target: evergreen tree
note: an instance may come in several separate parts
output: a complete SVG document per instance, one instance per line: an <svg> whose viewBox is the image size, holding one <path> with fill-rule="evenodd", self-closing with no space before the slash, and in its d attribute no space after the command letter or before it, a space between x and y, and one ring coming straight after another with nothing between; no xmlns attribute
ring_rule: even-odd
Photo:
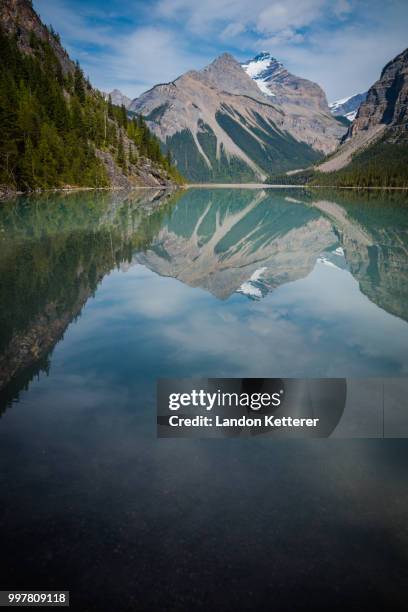
<svg viewBox="0 0 408 612"><path fill-rule="evenodd" d="M121 107L121 124L125 129L127 128L128 120L126 107L122 104Z"/></svg>
<svg viewBox="0 0 408 612"><path fill-rule="evenodd" d="M75 66L74 81L74 91L80 102L83 103L85 102L85 92L84 79L82 71L77 61Z"/></svg>
<svg viewBox="0 0 408 612"><path fill-rule="evenodd" d="M112 101L111 95L109 95L108 100L108 116L110 119L114 119L114 113Z"/></svg>
<svg viewBox="0 0 408 612"><path fill-rule="evenodd" d="M98 156L97 149L110 150L124 172L128 171L127 151L129 155L129 164L135 163L140 152L162 166L177 180L182 179L161 152L158 140L151 135L142 117L129 119L125 107L114 106L110 97L107 102L101 94L91 88L85 79L78 63L63 74L61 65L49 41L40 39L32 32L29 39L31 49L29 53L21 51L18 45L18 36L9 36L0 28L0 183L20 189L43 189L67 185L108 186L108 179L104 165ZM50 35L58 42L57 34L50 28Z"/></svg>
<svg viewBox="0 0 408 612"><path fill-rule="evenodd" d="M120 167L125 171L126 171L126 159L124 147L124 143L122 131L120 131L119 139L118 143L117 162Z"/></svg>

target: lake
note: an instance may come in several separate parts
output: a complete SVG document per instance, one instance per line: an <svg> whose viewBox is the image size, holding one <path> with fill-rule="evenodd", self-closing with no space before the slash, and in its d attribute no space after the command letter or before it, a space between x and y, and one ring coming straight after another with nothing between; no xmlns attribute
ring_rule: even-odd
<svg viewBox="0 0 408 612"><path fill-rule="evenodd" d="M408 196L401 193L288 189L205 189L180 191L82 192L24 197L0 204L0 457L2 588L70 589L72 604L77 610L203 609L215 604L220 581L226 584L221 609L255 609L267 598L296 610L307 602L316 609L333 601L386 602L389 608L403 603L408 552L406 471L408 447L404 440L165 440L156 438L156 380L160 377L407 377L408 369ZM310 587L321 583L320 594Z"/></svg>

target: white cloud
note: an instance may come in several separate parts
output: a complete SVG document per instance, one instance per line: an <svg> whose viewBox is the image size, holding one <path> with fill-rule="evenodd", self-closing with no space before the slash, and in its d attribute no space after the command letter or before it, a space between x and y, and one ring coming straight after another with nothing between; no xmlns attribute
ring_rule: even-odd
<svg viewBox="0 0 408 612"><path fill-rule="evenodd" d="M349 0L337 0L334 7L334 12L337 16L341 18L348 14L352 11L352 6Z"/></svg>
<svg viewBox="0 0 408 612"><path fill-rule="evenodd" d="M177 24L184 20L183 30L205 37L212 36L213 41L233 43L241 52L240 59L245 59L249 51L269 50L295 73L318 82L326 90L329 100L334 99L367 89L378 77L383 66L407 46L408 11L406 0L395 0L384 2L377 0L278 0L208 0L204 2L194 2L190 0L160 0L157 6L157 15Z"/></svg>
<svg viewBox="0 0 408 612"><path fill-rule="evenodd" d="M256 23L256 28L258 32L269 34L272 33L278 33L282 30L297 28L309 25L319 17L326 3L326 0L303 0L301 4L296 0L286 0L283 2L273 2L267 3L267 6L260 11Z"/></svg>
<svg viewBox="0 0 408 612"><path fill-rule="evenodd" d="M287 28L267 38L259 38L255 49L261 48L270 50L281 45L286 44L300 43L304 41L304 35L301 34L295 31L291 28ZM279 59L281 59L280 54L278 54Z"/></svg>
<svg viewBox="0 0 408 612"><path fill-rule="evenodd" d="M198 53L190 52L184 47L183 40L174 31L156 27L142 27L119 40L113 45L113 54L105 56L105 66L104 77L109 76L128 83L127 89L132 89L131 95L135 96L155 84L171 81L184 72L206 63L207 59L202 58Z"/></svg>
<svg viewBox="0 0 408 612"><path fill-rule="evenodd" d="M90 76L93 84L101 90L108 91L117 87L132 99L155 84L173 80L188 70L203 66L212 59L211 55L202 57L196 49L189 50L187 40L179 34L179 30L151 25L143 27L135 27L133 31L118 36L113 26L99 25L99 20L93 21L86 11L76 12L69 8L67 2L57 1L51 5L45 0L36 0L35 7L42 15L45 22L50 23L61 33L63 44L68 41L67 48L73 57L80 60L86 74ZM81 47L92 44L100 48L96 51L88 52Z"/></svg>
<svg viewBox="0 0 408 612"><path fill-rule="evenodd" d="M343 28L341 32L336 35L326 32L320 32L313 37L306 48L301 45L285 44L270 44L270 50L282 60L291 71L317 82L324 88L330 101L368 89L379 77L383 66L406 47L406 31L403 23L399 26L394 28L393 36L390 37L388 28L373 29L369 32L363 27L351 25Z"/></svg>
<svg viewBox="0 0 408 612"><path fill-rule="evenodd" d="M240 24L242 28L251 28L260 32L275 33L282 29L289 27L299 27L307 25L317 18L328 4L327 0L304 0L300 3L296 0L251 0L209 0L198 2L191 0L159 0L155 14L157 18L184 22L187 27L199 33L204 33L224 22L235 24ZM225 32L223 28L217 32Z"/></svg>
<svg viewBox="0 0 408 612"><path fill-rule="evenodd" d="M246 27L242 24L237 22L232 22L227 25L221 33L221 38L226 38L224 39L232 38L244 32Z"/></svg>
<svg viewBox="0 0 408 612"><path fill-rule="evenodd" d="M79 58L94 84L102 89L118 88L132 98L157 83L171 81L186 70L199 68L224 51L232 52L239 60L262 50L270 51L293 72L317 82L324 88L330 100L367 89L376 79L385 63L407 46L408 11L406 0L301 0L201 0L158 0L143 8L133 0L128 0L124 9L130 19L128 28L116 30L118 4L112 18L91 11L90 5L81 5L80 10L74 10L69 0L33 0L47 23L51 22L62 35L63 42L74 57ZM87 52L89 44L100 48L100 53Z"/></svg>
<svg viewBox="0 0 408 612"><path fill-rule="evenodd" d="M86 10L75 11L65 2L58 1L50 3L49 0L35 0L34 5L43 21L47 24L52 24L57 31L62 35L64 45L68 41L84 41L98 45L106 45L110 43L112 39L112 33L108 25L96 25L96 22L88 26L86 22L87 14Z"/></svg>

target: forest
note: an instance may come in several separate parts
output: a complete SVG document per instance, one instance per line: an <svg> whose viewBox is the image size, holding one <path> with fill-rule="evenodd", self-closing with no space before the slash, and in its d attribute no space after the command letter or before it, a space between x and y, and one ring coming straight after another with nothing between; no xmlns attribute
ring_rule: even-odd
<svg viewBox="0 0 408 612"><path fill-rule="evenodd" d="M166 155L162 152L158 139L150 132L142 116L129 117L125 108L114 106L110 99L105 100L102 94L92 88L77 62L65 75L49 41L41 39L32 32L30 36L30 53L24 53L19 49L17 36L11 38L0 29L0 123L1 127L0 146L0 184L24 191L72 186L109 187L109 180L104 164L98 156L98 151L108 151L124 174L132 174L132 165L137 164L139 157L147 157L164 169L175 182L182 182L182 177L172 163L170 153ZM50 27L49 34L59 41L59 36Z"/></svg>
<svg viewBox="0 0 408 612"><path fill-rule="evenodd" d="M402 139L398 142L391 142L385 138L353 157L352 161L347 167L332 173L315 172L309 179L311 184L322 185L329 185L343 187L353 186L360 187L381 187L385 188L396 187L408 187L408 144Z"/></svg>
<svg viewBox="0 0 408 612"><path fill-rule="evenodd" d="M355 155L349 165L338 171L325 173L319 172L317 168L310 167L292 174L279 174L268 177L266 182L270 184L302 185L344 187L357 187L366 188L370 187L393 188L408 188L408 144L401 137L399 142L394 142L384 139Z"/></svg>

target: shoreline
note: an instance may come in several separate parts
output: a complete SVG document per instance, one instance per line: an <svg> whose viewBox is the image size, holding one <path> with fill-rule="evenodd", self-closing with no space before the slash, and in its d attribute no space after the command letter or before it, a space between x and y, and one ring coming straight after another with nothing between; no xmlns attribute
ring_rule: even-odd
<svg viewBox="0 0 408 612"><path fill-rule="evenodd" d="M41 189L29 191L21 191L10 189L0 190L0 202L20 196L27 195L27 196L38 195L46 193L64 193L98 191L128 191L128 192L140 190L174 190L182 188L184 186L174 185L159 185L155 186L151 185L142 185L138 186L132 186L131 188L121 187L72 187Z"/></svg>
<svg viewBox="0 0 408 612"><path fill-rule="evenodd" d="M368 187L350 186L295 184L276 184L250 183L187 183L180 185L148 185L132 186L131 188L119 187L77 187L53 188L41 190L27 191L16 191L9 189L0 192L0 203L14 198L19 196L28 195L28 196L47 193L62 193L98 191L125 191L129 192L141 190L161 190L166 191L184 189L254 189L336 189L341 190L380 191L408 191L408 187L388 187L372 186Z"/></svg>
<svg viewBox="0 0 408 612"><path fill-rule="evenodd" d="M296 184L276 184L248 183L193 183L182 186L182 188L205 188L209 189L214 188L229 189L227 188L236 189L306 189L304 188L335 189L368 190L382 190L386 191L393 190L397 190L408 191L408 187L387 187L373 186L369 187L351 186L322 185Z"/></svg>

